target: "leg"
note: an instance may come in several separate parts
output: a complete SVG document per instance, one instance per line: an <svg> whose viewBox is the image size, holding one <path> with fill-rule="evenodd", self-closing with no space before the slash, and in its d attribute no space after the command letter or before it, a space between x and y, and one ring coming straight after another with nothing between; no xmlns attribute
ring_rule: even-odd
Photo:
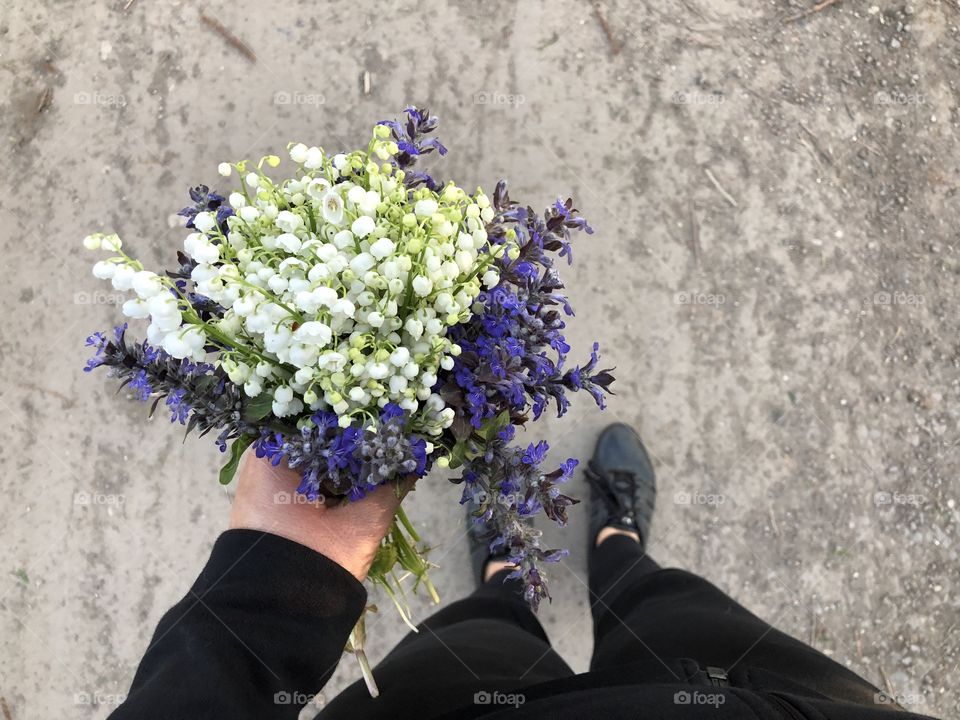
<svg viewBox="0 0 960 720"><path fill-rule="evenodd" d="M591 552L590 567L591 607L594 621L595 643L591 667L597 670L660 656L700 658L715 633L725 634L731 617L757 624L761 621L704 580L683 571L662 569L644 550L640 543L626 536L615 536L604 541ZM726 663L711 663L715 665L732 665L759 637L733 642L726 636L720 645L724 648ZM703 628L700 615L709 606L723 618L707 631ZM683 637L697 640L682 643ZM659 637L656 648L650 644Z"/></svg>
<svg viewBox="0 0 960 720"><path fill-rule="evenodd" d="M811 690L830 698L874 705L875 687L818 651L772 627L704 579L682 570L663 570L643 550L653 509L655 481L652 467L638 436L623 425L614 425L604 431L599 440L587 475L593 484L593 544L590 549L590 588L596 640L590 670L609 671L634 663L669 660L688 657L706 682L762 689L766 679L776 675L776 686L792 685L808 695ZM609 537L612 528L619 533Z"/></svg>
<svg viewBox="0 0 960 720"><path fill-rule="evenodd" d="M597 582L593 607L596 641L590 669L603 670L653 658L691 658L710 677L724 684L762 689L767 679L777 676L777 686L785 679L833 699L874 706L877 689L865 680L806 644L779 631L749 611L706 580L685 571L660 568L646 557L639 545L626 538L610 538L597 549L598 565L597 576L591 575L591 583ZM609 568L619 563L619 569L611 573Z"/></svg>
<svg viewBox="0 0 960 720"><path fill-rule="evenodd" d="M519 582L503 580L510 572L502 569L481 585L471 596L447 606L421 624L418 633L409 633L373 670L381 695L378 699L371 699L363 682L354 683L326 707L320 718L379 718L432 717L473 702L480 693L511 693L527 686L572 675L572 670L551 648L542 627L520 594Z"/></svg>

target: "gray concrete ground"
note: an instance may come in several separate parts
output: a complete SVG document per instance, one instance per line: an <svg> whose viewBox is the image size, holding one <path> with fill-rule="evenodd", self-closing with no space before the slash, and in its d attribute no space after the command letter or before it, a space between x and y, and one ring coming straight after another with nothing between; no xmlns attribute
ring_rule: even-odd
<svg viewBox="0 0 960 720"><path fill-rule="evenodd" d="M83 337L120 317L114 294L88 274L91 259L78 242L91 229L113 229L151 265L169 261L182 236L171 219L191 183L217 184L217 162L279 150L290 138L335 147L365 141L370 124L418 101L442 115L442 138L451 148L443 173L467 185L509 177L515 195L538 205L571 193L598 232L580 241L566 278L578 312L570 333L582 351L597 336L618 371L617 396L603 415L581 401L564 420L543 422L531 432L552 442L556 455L588 456L595 431L615 417L636 424L655 454L661 493L651 550L656 559L701 573L785 631L801 637L921 712L957 716L960 613L958 466L958 74L960 9L955 0L839 2L797 19L807 3L670 0L649 3L560 1L207 3L201 7L256 53L252 62L185 2L29 3L1 0L0 61L4 172L0 207L4 260L2 339L2 581L0 585L0 688L5 718L105 717L125 691L158 617L187 589L224 523L230 499L214 479L219 456L209 441L182 438L162 418L147 423L142 406L115 395L103 377L83 375ZM579 507L569 527L548 537L574 552L552 572L554 602L540 613L552 640L577 670L585 670L591 647L585 589L585 510ZM435 580L447 602L470 589L458 491L437 475L422 484L409 510L435 548ZM379 658L404 631L396 617L384 612L372 628L371 655ZM342 663L328 696L357 676L351 661ZM431 610L418 600L416 618Z"/></svg>

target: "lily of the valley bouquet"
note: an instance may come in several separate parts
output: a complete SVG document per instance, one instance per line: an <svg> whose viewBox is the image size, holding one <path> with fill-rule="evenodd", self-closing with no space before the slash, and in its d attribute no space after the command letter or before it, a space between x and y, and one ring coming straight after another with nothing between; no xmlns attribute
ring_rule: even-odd
<svg viewBox="0 0 960 720"><path fill-rule="evenodd" d="M593 232L568 201L558 201L541 215L510 200L502 181L491 196L412 170L419 156L447 150L432 136L438 120L420 109L407 108L405 120L379 122L366 149L335 154L299 143L287 147L295 167L285 179L270 178L266 169L280 166L278 156L219 165L219 175L240 180L225 197L201 185L190 191L194 204L182 211L188 231L174 268L155 273L125 252L118 236L97 234L84 238L85 247L108 254L93 267L93 274L132 294L121 309L128 318L147 321L146 340L131 340L126 325L87 338L95 352L86 369L104 366L141 400L164 403L173 421L204 434L211 432L227 457L220 480L229 483L246 448L300 472L299 492L306 502L353 502L386 482L423 477L433 466L460 469L458 478L493 549L505 547L534 609L548 593L543 565L564 553L540 547L539 532L523 519L541 512L562 525L572 499L558 490L577 464L572 458L550 472L541 468L548 444L515 442L516 428L540 417L552 400L560 416L568 409L567 391L587 390L601 407L612 376L597 367L597 345L584 365L568 366L563 317L573 314L554 264L554 255L571 260L571 231ZM368 576L388 593L409 623L402 582L411 576L437 599L427 575L426 551L401 507ZM362 623L351 640L360 645Z"/></svg>

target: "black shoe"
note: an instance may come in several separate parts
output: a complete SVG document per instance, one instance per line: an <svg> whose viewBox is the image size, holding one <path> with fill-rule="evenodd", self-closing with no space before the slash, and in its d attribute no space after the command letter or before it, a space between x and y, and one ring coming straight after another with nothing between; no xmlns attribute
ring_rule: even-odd
<svg viewBox="0 0 960 720"><path fill-rule="evenodd" d="M612 527L638 533L642 549L647 541L655 503L656 491L655 474L647 452L636 432L624 423L613 423L603 430L597 441L594 453L585 472L591 487L590 548L594 548L597 536L603 527Z"/></svg>

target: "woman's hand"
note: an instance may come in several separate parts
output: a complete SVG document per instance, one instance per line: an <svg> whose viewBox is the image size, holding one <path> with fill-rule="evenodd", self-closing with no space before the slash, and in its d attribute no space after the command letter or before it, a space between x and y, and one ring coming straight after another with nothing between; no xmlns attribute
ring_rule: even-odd
<svg viewBox="0 0 960 720"><path fill-rule="evenodd" d="M307 546L341 565L361 582L365 579L379 547L380 541L387 534L403 495L413 486L409 484L388 483L359 501L342 503L334 507L327 507L320 503L311 503L295 493L301 475L284 464L274 468L268 461L247 453L240 469L237 489L228 525L232 529L254 529L272 533Z"/></svg>

